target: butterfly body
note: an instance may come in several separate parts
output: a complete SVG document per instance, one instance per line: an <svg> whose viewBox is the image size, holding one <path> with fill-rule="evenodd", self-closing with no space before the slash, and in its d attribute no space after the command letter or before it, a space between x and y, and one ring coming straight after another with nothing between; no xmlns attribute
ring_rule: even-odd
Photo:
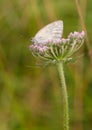
<svg viewBox="0 0 92 130"><path fill-rule="evenodd" d="M49 24L44 27L39 31L38 30L37 34L34 36L35 37L30 40L35 44L44 44L48 42L52 41L56 42L55 41L61 40L63 31L63 21L59 20L54 22L53 22Z"/></svg>

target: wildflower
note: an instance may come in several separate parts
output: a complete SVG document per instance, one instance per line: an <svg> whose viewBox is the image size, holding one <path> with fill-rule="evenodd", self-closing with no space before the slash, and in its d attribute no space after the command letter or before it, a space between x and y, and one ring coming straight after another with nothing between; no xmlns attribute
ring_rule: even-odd
<svg viewBox="0 0 92 130"><path fill-rule="evenodd" d="M46 60L46 62L49 61L61 61L65 62L70 60L68 59L72 59L74 53L77 52L82 45L84 41L85 33L84 31L80 32L71 32L66 39L64 38L63 38L56 40L52 40L45 42L47 43L43 43L35 44L35 43L29 47L33 55L36 56L40 57L42 59Z"/></svg>
<svg viewBox="0 0 92 130"><path fill-rule="evenodd" d="M46 26L39 31L31 41L32 41L35 43L29 47L33 55L38 57L44 60L46 61L44 62L51 63L57 63L56 66L57 68L60 81L60 83L62 91L61 90L63 102L62 103L63 111L63 115L64 119L63 124L64 130L69 130L69 123L68 106L68 96L66 84L65 79L63 67L63 63L67 62L71 60L72 60L73 54L75 54L75 52L77 52L82 45L84 41L85 33L84 31L80 32L74 32L69 34L67 38L62 38L63 27L63 23L61 20L54 22Z"/></svg>

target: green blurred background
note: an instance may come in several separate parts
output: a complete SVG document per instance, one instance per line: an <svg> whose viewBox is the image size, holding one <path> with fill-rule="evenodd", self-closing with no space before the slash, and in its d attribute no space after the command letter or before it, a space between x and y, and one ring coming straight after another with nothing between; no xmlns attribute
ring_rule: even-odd
<svg viewBox="0 0 92 130"><path fill-rule="evenodd" d="M82 24L79 17L78 12L76 5L76 0L0 0L0 130L62 130L62 125L61 127L62 122L61 118L62 112L61 94L59 84L56 68L52 66L44 68L36 65L40 63L40 61L34 58L28 48L31 43L30 41L30 37L33 37L38 30L47 24L51 22L59 19L63 20L64 24L64 31L63 36L65 37L72 31L77 31L82 30ZM65 65L65 74L68 88L69 102L70 124L70 130L92 130L92 79L91 54L89 55L91 49L92 43L92 0L79 0L79 4L81 8L87 30L90 43L89 49L87 45L86 40L78 55L84 54L75 64L71 64Z"/></svg>

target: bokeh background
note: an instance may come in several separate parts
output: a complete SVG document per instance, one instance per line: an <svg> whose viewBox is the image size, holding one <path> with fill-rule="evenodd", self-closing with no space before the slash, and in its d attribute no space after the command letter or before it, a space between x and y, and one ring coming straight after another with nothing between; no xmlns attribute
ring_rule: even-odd
<svg viewBox="0 0 92 130"><path fill-rule="evenodd" d="M85 42L78 54L79 58L82 53L83 56L77 60L76 64L71 64L65 65L65 72L66 80L68 88L69 110L70 116L70 130L92 130L92 52L92 5L92 0L30 0L0 0L0 130L62 130L62 119L61 121L62 110L61 95L57 73L55 66L51 66L45 67L40 63L39 59L35 59L32 55L28 47L31 43L30 41L30 37L33 37L38 30L47 24L51 22L59 19L63 20L64 24L64 28L63 37L66 37L70 32L74 31L78 31L85 30L86 34Z"/></svg>

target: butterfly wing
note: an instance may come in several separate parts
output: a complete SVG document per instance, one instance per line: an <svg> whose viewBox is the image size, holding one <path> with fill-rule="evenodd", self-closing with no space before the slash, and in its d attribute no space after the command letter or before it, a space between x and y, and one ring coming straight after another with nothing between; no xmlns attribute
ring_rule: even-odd
<svg viewBox="0 0 92 130"><path fill-rule="evenodd" d="M36 44L42 43L43 44L49 41L56 41L61 39L63 31L63 21L59 20L60 21L56 21L49 24L44 27L39 31L37 33L33 39L31 40Z"/></svg>

